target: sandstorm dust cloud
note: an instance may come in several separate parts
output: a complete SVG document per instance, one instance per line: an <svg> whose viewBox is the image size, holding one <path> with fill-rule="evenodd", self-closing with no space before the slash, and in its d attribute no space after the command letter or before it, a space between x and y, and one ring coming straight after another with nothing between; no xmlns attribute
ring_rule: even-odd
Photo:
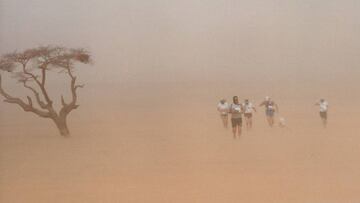
<svg viewBox="0 0 360 203"><path fill-rule="evenodd" d="M0 5L0 54L51 44L74 48L82 47L89 50L94 60L93 66L78 66L75 72L80 83L86 86L79 91L79 108L71 114L68 122L73 136L68 139L61 138L52 123L25 112L16 106L0 102L0 202L227 202L357 202L360 198L356 189L360 182L359 178L358 118L360 111L358 104L360 99L358 82L360 77L359 69L360 35L360 2L352 0L263 1L259 0L219 1L213 0L205 1L155 0L89 1L1 0ZM240 100L249 99L257 106L267 96L271 96L279 106L280 116L285 118L288 129L271 128L267 126L263 108L257 107L252 132L244 130L241 139L233 140L231 130L224 130L215 106L223 97L230 102L233 95L238 95ZM53 97L59 100L61 92L70 90L54 70L47 86ZM315 104L321 97L329 101L329 120L327 129L323 129ZM2 86L15 95L25 96L20 84L13 83L9 74L1 73L4 78Z"/></svg>

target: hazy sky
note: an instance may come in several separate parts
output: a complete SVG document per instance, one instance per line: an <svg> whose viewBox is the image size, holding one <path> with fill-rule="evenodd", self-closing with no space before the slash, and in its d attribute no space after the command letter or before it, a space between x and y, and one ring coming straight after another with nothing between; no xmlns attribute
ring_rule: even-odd
<svg viewBox="0 0 360 203"><path fill-rule="evenodd" d="M321 97L327 98L333 106L349 105L360 100L360 88L358 84L360 77L360 0L234 0L229 1L211 0L125 0L121 1L73 0L52 1L46 0L0 0L0 54L41 45L55 44L70 47L83 47L89 49L94 57L94 65L77 68L78 82L87 86L79 92L79 102L82 106L76 115L96 119L110 119L129 114L122 110L142 107L160 109L169 103L188 106L187 99L194 104L215 105L219 98L229 98L233 95L249 98L257 102L267 95L272 96L282 107L291 108L297 105L311 105ZM61 94L69 96L69 84L61 80L53 80L49 77L52 81L46 83L57 106ZM0 107L0 121L5 122L1 115L14 115L14 119L8 122L19 122L16 117L23 113L18 107L1 102ZM14 95L25 96L24 92L18 92L15 83L5 76L4 87ZM98 106L108 107L99 111ZM32 114L28 120L32 122Z"/></svg>
<svg viewBox="0 0 360 203"><path fill-rule="evenodd" d="M226 1L212 0L193 0L189 1L179 0L109 0L105 1L87 0L64 0L60 1L38 0L0 0L0 53L4 53L17 49L29 48L38 45L57 44L72 47L84 47L90 49L95 58L95 65L82 75L93 78L90 80L111 83L137 83L146 81L150 82L179 83L189 81L194 82L213 82L224 80L248 80L262 82L291 82L324 80L329 82L338 79L345 79L356 80L360 74L358 70L360 47L360 2L356 0L230 0Z"/></svg>

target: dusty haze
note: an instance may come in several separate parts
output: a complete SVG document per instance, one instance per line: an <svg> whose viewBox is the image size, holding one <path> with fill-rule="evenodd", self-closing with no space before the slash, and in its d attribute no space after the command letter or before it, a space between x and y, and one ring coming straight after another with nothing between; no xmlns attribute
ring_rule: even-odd
<svg viewBox="0 0 360 203"><path fill-rule="evenodd" d="M0 0L0 54L48 44L88 48L96 61L93 66L80 66L76 73L86 86L79 94L80 108L70 115L69 126L73 136L69 139L61 138L51 122L23 112L16 106L0 102L0 202L255 202L311 202L322 203L357 202L360 198L359 127L358 122L360 113L359 68L360 56L360 2L355 0L310 0L296 1L264 0L204 1L156 0L120 1L70 0L56 1L34 0ZM230 131L222 128L216 109L217 100L224 97L229 100L235 94L242 99L249 98L258 105L266 94L272 96L279 105L282 116L286 118L290 129L269 129L266 125L262 108L254 117L254 131L244 133L242 139L234 141ZM330 102L329 129L323 130L314 103L323 96ZM55 90L52 96L59 99L60 90L66 90L61 80L54 79L49 88ZM13 81L6 79L3 86L18 95L23 93Z"/></svg>

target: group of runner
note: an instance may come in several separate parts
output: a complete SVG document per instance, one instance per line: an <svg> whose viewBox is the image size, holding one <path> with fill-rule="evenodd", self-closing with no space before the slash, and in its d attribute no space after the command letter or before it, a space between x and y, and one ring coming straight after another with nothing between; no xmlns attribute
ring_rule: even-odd
<svg viewBox="0 0 360 203"><path fill-rule="evenodd" d="M238 96L233 96L233 101L230 105L225 99L221 99L217 106L217 110L219 111L221 119L225 128L229 127L228 126L229 116L230 113L231 119L231 124L234 138L241 137L243 119L242 118L243 114L245 119L246 125L246 129L251 130L253 121L252 120L253 114L256 110L255 106L248 100L250 99L245 99L243 103L240 103ZM265 106L265 113L267 121L270 127L273 127L275 123L275 113L279 113L279 108L276 102L267 95L264 100L259 104L259 107ZM321 100L314 105L320 105L320 117L322 121L324 128L327 124L327 120L328 102L324 99L319 99ZM279 127L285 127L285 119L281 117L279 119Z"/></svg>

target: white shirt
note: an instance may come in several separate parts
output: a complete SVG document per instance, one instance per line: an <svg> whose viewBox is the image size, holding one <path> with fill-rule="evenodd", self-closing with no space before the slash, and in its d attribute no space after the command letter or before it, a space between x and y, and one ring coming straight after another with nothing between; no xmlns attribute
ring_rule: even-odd
<svg viewBox="0 0 360 203"><path fill-rule="evenodd" d="M245 114L246 113L253 113L253 105L250 101L247 105L245 102L243 105Z"/></svg>
<svg viewBox="0 0 360 203"><path fill-rule="evenodd" d="M219 112L223 115L227 114L229 112L229 108L230 108L228 103L226 101L224 104L220 103L218 104L217 108Z"/></svg>
<svg viewBox="0 0 360 203"><path fill-rule="evenodd" d="M319 102L320 110L320 112L327 112L328 108L328 102L324 101L325 102Z"/></svg>
<svg viewBox="0 0 360 203"><path fill-rule="evenodd" d="M241 117L242 111L242 104L232 104L230 105L231 117L234 118L241 118L242 116Z"/></svg>

